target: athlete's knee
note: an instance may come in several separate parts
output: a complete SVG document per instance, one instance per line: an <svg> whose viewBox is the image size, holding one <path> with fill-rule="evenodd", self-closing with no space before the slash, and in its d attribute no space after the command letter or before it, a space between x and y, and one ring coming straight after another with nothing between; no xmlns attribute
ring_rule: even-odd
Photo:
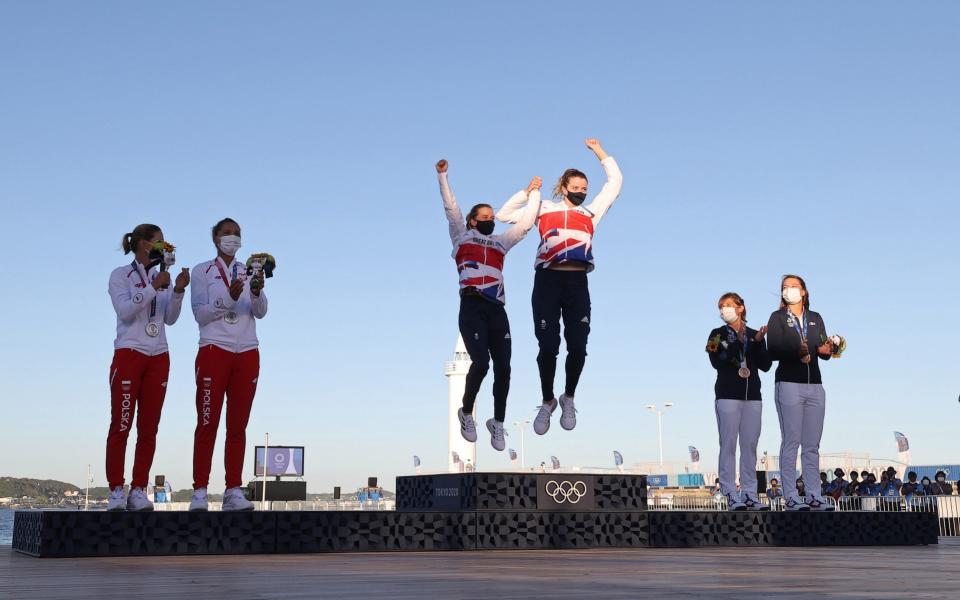
<svg viewBox="0 0 960 600"><path fill-rule="evenodd" d="M236 429L227 427L226 437L226 441L237 443L245 443L245 427L243 428L237 427Z"/></svg>
<svg viewBox="0 0 960 600"><path fill-rule="evenodd" d="M469 369L469 374L476 376L484 376L488 373L489 369L489 358L478 360L473 360Z"/></svg>
<svg viewBox="0 0 960 600"><path fill-rule="evenodd" d="M494 375L496 379L504 381L509 380L512 371L509 362L496 362L495 360L493 367Z"/></svg>
<svg viewBox="0 0 960 600"><path fill-rule="evenodd" d="M570 358L580 360L585 359L587 355L586 342L585 340L581 341L577 340L572 343L568 340L567 349L567 353Z"/></svg>
<svg viewBox="0 0 960 600"><path fill-rule="evenodd" d="M538 341L539 349L541 355L546 355L556 357L559 353L561 341L559 332L546 332L539 329L536 330L536 337Z"/></svg>
<svg viewBox="0 0 960 600"><path fill-rule="evenodd" d="M108 442L126 442L129 436L129 426L123 426L120 424L112 423L108 433Z"/></svg>

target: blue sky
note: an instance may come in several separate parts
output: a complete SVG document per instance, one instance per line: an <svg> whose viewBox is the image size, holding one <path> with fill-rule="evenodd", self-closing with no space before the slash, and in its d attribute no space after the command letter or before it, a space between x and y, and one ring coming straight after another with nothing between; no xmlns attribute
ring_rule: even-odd
<svg viewBox="0 0 960 600"><path fill-rule="evenodd" d="M960 462L954 429L958 413L956 234L960 167L960 80L956 76L960 6L945 1L913 6L890 2L802 3L698 2L266 3L221 2L163 4L28 2L0 6L0 182L4 332L0 394L0 474L80 481L89 462L100 485L108 414L107 374L116 322L106 291L108 273L127 260L118 249L121 235L140 222L158 222L186 267L213 257L208 227L225 215L243 225L244 251L272 251L280 265L269 285L270 314L260 325L262 374L247 439L307 445L307 477L311 491L358 486L371 474L391 485L419 453L427 470L443 468L446 449L446 382L441 371L455 344L457 283L432 163L448 158L451 182L462 203L500 203L537 174L550 184L570 165L584 169L596 192L604 174L582 139L597 136L625 172L623 193L596 233L592 333L578 400L578 429L526 440L528 464L556 454L564 464L608 466L617 448L629 463L656 459L656 420L642 406L670 401L677 405L664 419L666 458L683 460L691 443L713 464L717 447L711 370L702 345L717 321L716 298L731 289L745 296L753 325L761 324L776 306L780 274L801 272L829 329L849 339L848 355L824 366L828 405L822 451L895 456L894 428L910 436L915 462ZM154 469L182 488L190 484L196 326L188 310L169 332L172 367ZM539 399L529 301L536 241L531 235L506 259L507 307L514 332L513 380L507 420L532 416ZM765 409L760 449L776 453L779 439L770 374L764 377ZM508 465L483 439L478 463L488 470ZM493 410L487 381L478 406L483 419ZM211 482L222 481L222 431Z"/></svg>

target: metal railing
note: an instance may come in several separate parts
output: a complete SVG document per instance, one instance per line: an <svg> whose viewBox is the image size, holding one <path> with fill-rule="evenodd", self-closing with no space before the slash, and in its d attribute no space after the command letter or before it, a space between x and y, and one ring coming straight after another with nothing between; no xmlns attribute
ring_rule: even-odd
<svg viewBox="0 0 960 600"><path fill-rule="evenodd" d="M929 512L938 514L940 536L960 536L960 496L876 496L854 497L844 496L837 499L826 497L827 501L835 506L836 511L901 512ZM658 492L648 495L648 511L684 511L688 510L711 511L728 511L728 504L725 496L680 495ZM764 496L760 500L774 511L783 511L783 501L781 497L772 501Z"/></svg>
<svg viewBox="0 0 960 600"><path fill-rule="evenodd" d="M257 501L253 502L256 510L289 511L391 511L395 509L395 502L391 500L361 502L357 501L271 501L263 502ZM189 502L166 502L154 504L154 511L187 511L189 507ZM223 503L217 502L209 502L208 511L220 511Z"/></svg>

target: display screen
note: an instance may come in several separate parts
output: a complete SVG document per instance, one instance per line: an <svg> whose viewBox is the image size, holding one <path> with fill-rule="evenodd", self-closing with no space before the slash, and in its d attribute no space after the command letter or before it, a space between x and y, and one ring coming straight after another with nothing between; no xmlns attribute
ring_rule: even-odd
<svg viewBox="0 0 960 600"><path fill-rule="evenodd" d="M304 473L304 447L277 446L266 448L266 476L274 476L302 477ZM254 462L255 476L264 476L264 466L265 448L258 445L255 449L255 458Z"/></svg>

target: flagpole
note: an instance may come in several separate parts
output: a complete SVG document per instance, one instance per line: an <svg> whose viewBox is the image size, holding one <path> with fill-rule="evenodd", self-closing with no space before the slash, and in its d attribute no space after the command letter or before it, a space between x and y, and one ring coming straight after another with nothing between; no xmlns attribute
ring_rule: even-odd
<svg viewBox="0 0 960 600"><path fill-rule="evenodd" d="M263 477L262 488L261 510L265 510L267 477L268 467L267 469L268 458L269 438L269 434L265 432L265 439L262 474Z"/></svg>

